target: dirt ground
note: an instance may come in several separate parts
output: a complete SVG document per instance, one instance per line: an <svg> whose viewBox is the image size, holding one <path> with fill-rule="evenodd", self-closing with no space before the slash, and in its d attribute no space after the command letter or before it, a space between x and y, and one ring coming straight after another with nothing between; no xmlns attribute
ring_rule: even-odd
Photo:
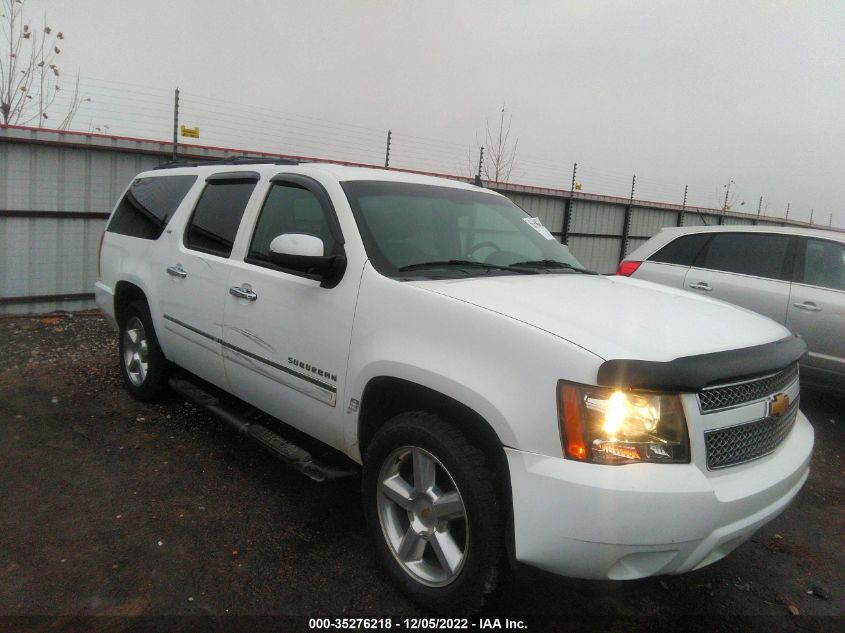
<svg viewBox="0 0 845 633"><path fill-rule="evenodd" d="M425 615L396 591L376 566L364 528L357 481L317 484L285 467L198 410L174 397L152 406L134 401L123 389L116 362L116 336L99 316L0 319L0 615L169 615L282 614L315 617ZM809 482L789 509L722 562L689 574L618 583L570 580L523 568L495 594L488 613L511 616L770 616L845 615L845 398L804 389L801 405L816 430L816 447Z"/></svg>

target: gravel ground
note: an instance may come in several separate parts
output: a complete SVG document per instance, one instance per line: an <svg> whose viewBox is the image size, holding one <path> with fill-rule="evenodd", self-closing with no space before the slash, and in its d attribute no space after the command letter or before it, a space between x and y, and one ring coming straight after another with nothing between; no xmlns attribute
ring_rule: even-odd
<svg viewBox="0 0 845 633"><path fill-rule="evenodd" d="M377 568L364 530L357 481L321 485L291 471L192 406L174 398L155 404L136 403L123 389L116 363L116 336L97 315L63 316L0 320L0 615L197 615L412 616L425 614L399 594ZM725 560L690 574L619 583L570 580L523 568L494 595L488 613L512 616L770 616L845 615L845 398L804 389L801 406L815 427L817 441L809 482L788 510Z"/></svg>

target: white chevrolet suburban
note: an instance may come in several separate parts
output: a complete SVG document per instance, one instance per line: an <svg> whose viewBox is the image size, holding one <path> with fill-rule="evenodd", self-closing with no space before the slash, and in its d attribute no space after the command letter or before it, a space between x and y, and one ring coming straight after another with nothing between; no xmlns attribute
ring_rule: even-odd
<svg viewBox="0 0 845 633"><path fill-rule="evenodd" d="M738 307L636 279L590 274L542 225L500 194L463 183L386 170L236 159L215 164L173 164L138 175L116 205L101 243L96 300L119 330L120 363L127 387L136 398L152 399L168 385L316 480L361 475L365 515L379 560L408 595L425 606L445 613L477 610L507 564L521 562L574 578L617 579L684 573L723 558L786 507L807 479L814 431L799 409L798 362L805 352L805 342L778 323ZM332 448L319 454L286 432ZM241 412L240 405L268 414L264 424Z"/></svg>

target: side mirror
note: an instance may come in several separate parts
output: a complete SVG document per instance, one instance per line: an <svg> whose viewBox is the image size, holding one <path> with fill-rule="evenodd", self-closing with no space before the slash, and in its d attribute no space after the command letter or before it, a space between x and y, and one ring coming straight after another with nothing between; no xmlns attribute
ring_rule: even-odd
<svg viewBox="0 0 845 633"><path fill-rule="evenodd" d="M344 257L336 255L324 256L324 245L321 239L311 235L294 233L285 233L274 238L270 243L268 256L271 262L277 266L305 273L315 274L324 279Z"/></svg>

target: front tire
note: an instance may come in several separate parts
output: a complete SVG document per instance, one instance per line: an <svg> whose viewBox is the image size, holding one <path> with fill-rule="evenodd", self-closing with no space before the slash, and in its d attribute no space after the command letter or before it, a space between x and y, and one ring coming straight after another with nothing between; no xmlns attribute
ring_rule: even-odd
<svg viewBox="0 0 845 633"><path fill-rule="evenodd" d="M169 369L169 364L159 346L148 307L145 301L135 301L127 307L120 327L119 342L120 367L127 389L137 399L144 401L153 400L161 396L166 388Z"/></svg>
<svg viewBox="0 0 845 633"><path fill-rule="evenodd" d="M483 452L469 443L459 431L433 413L413 412L397 415L377 433L367 450L362 482L365 515L381 564L412 600L436 612L469 614L478 610L495 587L503 548L503 525L493 473Z"/></svg>

